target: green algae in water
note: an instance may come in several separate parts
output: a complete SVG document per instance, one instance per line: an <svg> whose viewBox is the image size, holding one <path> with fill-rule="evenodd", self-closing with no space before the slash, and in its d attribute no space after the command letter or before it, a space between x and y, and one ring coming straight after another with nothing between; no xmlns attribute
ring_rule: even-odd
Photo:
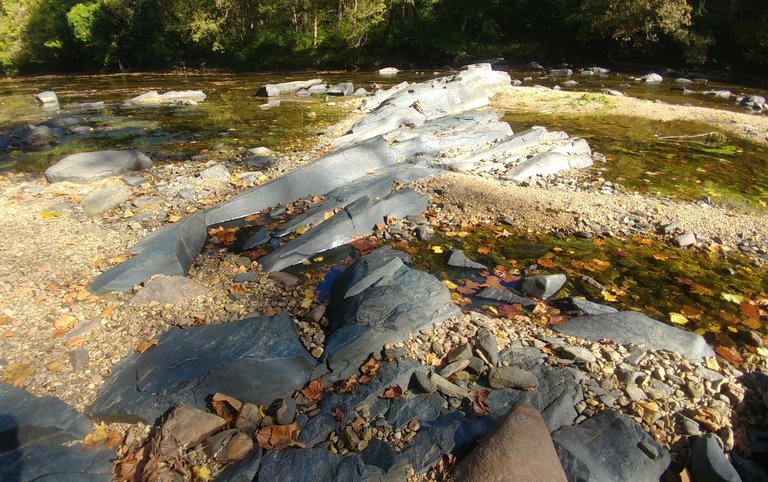
<svg viewBox="0 0 768 482"><path fill-rule="evenodd" d="M414 261L417 267L431 272L440 278L459 283L468 276L467 272L446 266L446 253L452 248L462 249L472 259L490 267L500 266L512 273L518 273L535 262L539 265L534 274L565 273L569 280L564 289L558 296L579 296L623 310L634 310L670 324L670 313L684 313L689 321L682 328L706 334L732 334L743 329L752 329L764 336L768 333L768 318L753 319L743 314L740 305L728 300L729 295L739 295L748 304L768 297L768 270L755 266L742 255L704 250L671 248L658 241L636 237L629 240L568 238L562 239L552 236L533 236L520 233L509 233L498 227L480 228L469 231L465 237L450 237L438 232L429 245L423 243L415 244ZM605 292L600 292L590 284L578 281L583 274L605 286ZM435 253L429 246L442 246L444 253ZM527 255L511 258L508 253L527 253Z"/></svg>
<svg viewBox="0 0 768 482"><path fill-rule="evenodd" d="M600 176L640 192L676 197L686 200L709 198L714 202L743 212L768 212L765 194L768 190L768 147L721 133L709 136L720 141L714 143L703 137L698 141L686 138L712 132L712 126L688 121L660 122L654 120L611 115L573 116L529 114L508 114L504 118L516 132L537 125L566 132L571 136L588 138L593 150L605 154L608 162L592 167L600 170Z"/></svg>

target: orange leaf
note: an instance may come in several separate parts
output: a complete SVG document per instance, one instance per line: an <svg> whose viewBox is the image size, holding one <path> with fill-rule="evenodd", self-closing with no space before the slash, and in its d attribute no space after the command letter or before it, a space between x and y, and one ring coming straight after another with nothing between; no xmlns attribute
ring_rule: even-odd
<svg viewBox="0 0 768 482"><path fill-rule="evenodd" d="M358 378L356 374L344 380L339 385L335 386L335 391L338 393L351 393L356 387L358 383Z"/></svg>
<svg viewBox="0 0 768 482"><path fill-rule="evenodd" d="M460 293L467 295L476 293L480 288L480 284L475 282L471 280L466 280L464 284L456 289Z"/></svg>
<svg viewBox="0 0 768 482"><path fill-rule="evenodd" d="M722 358L735 365L739 365L744 361L742 356L735 350L724 346L720 346L715 349L716 354Z"/></svg>
<svg viewBox="0 0 768 482"><path fill-rule="evenodd" d="M242 402L232 397L219 393L215 393L212 398L211 405L214 413L228 422L232 421L243 406Z"/></svg>
<svg viewBox="0 0 768 482"><path fill-rule="evenodd" d="M744 300L739 306L740 311L742 315L743 315L749 319L755 320L759 319L761 315L760 311L758 307Z"/></svg>
<svg viewBox="0 0 768 482"><path fill-rule="evenodd" d="M305 445L297 440L302 429L297 421L289 425L272 425L263 427L257 432L255 436L258 443L262 448L279 450L291 447L303 448Z"/></svg>
<svg viewBox="0 0 768 482"><path fill-rule="evenodd" d="M322 381L318 379L311 381L305 389L299 390L302 394L307 400L311 402L315 402L320 401L323 397L322 389L323 391Z"/></svg>
<svg viewBox="0 0 768 482"><path fill-rule="evenodd" d="M139 353L143 353L150 349L152 347L158 344L159 340L156 338L154 338L148 341L143 341L139 342L136 349Z"/></svg>
<svg viewBox="0 0 768 482"><path fill-rule="evenodd" d="M477 248L477 252L480 254L489 254L491 251L491 247L486 245L485 246L481 246Z"/></svg>
<svg viewBox="0 0 768 482"><path fill-rule="evenodd" d="M364 255L371 251L379 246L379 240L375 237L366 237L364 238L359 238L352 240L349 244L359 251L360 255Z"/></svg>
<svg viewBox="0 0 768 482"><path fill-rule="evenodd" d="M386 389L380 397L384 399L394 399L399 397L403 395L403 389L399 385L395 385Z"/></svg>
<svg viewBox="0 0 768 482"><path fill-rule="evenodd" d="M558 265L553 261L550 259L545 258L541 258L537 260L537 264L545 268L553 268Z"/></svg>

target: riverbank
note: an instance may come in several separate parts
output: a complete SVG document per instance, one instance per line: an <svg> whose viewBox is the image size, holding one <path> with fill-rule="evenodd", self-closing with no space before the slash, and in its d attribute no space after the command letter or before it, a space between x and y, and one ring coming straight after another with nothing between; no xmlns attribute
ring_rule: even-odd
<svg viewBox="0 0 768 482"><path fill-rule="evenodd" d="M122 183L117 178L88 185L49 184L39 175L5 174L0 180L0 217L6 221L6 251L0 269L3 290L0 346L3 356L3 379L39 395L54 395L81 410L90 404L118 361L131 352L148 350L162 333L173 326L187 327L238 320L253 312L267 314L286 309L297 321L307 350L323 347L322 327L307 320L311 311L322 304L309 297L319 280L316 273L305 280L270 276L260 270L258 262L211 245L198 259L187 277L206 288L206 294L178 304L132 303L134 292L94 296L84 289L94 276L125 259L125 251L148 232L206 206L219 204L247 186L235 180L199 180L194 175L216 164L224 164L236 180L243 167L237 165L236 150L208 162L197 160L156 166L147 172L147 181L134 189L132 199L101 217L90 218L84 214L80 203L89 193ZM415 185L430 198L430 224L436 229L467 228L505 222L520 230L541 233L579 232L590 235L626 238L638 234L655 238L657 229L677 219L681 230L695 232L700 242L736 250L745 243L754 248L757 263L768 239L765 216L740 214L706 205L643 196L611 188L588 175L568 171L547 187L525 187L506 181L462 173L447 173ZM631 414L667 448L699 429L686 421L685 431L677 427L679 412L715 405L719 420L706 427L726 440L734 434L731 410L744 395L738 368L708 362L706 368L718 372L718 377L675 356L650 351L637 362L644 378L618 379L615 370L632 348L563 336L539 325L554 313L505 317L467 312L392 348L405 348L407 356L430 365L463 343L473 342L480 327L493 329L500 347L549 348L542 366L568 366L559 350L563 344L588 349L593 357L580 353L591 365L582 368L587 396L577 413L585 418L607 407ZM531 112L539 102L553 113L569 112L574 101L586 94L510 88L495 99L494 108ZM263 183L302 166L330 150L329 142L342 134L363 114L354 110L358 101L351 101L345 121L326 130L310 152L283 153L258 183ZM700 116L699 121L738 123L765 118L702 112L695 108L679 107L679 115ZM615 109L635 109L639 115L659 115L651 101L621 101ZM202 194L192 202L171 195L190 187ZM599 114L602 101L584 106L585 111ZM629 385L642 385L643 396L630 389L637 401L626 392ZM766 370L766 356L757 357L761 362L752 369ZM764 122L756 122L755 132L765 132ZM139 221L134 217L148 212L153 214ZM239 275L250 274L246 282ZM658 373L674 373L676 378Z"/></svg>

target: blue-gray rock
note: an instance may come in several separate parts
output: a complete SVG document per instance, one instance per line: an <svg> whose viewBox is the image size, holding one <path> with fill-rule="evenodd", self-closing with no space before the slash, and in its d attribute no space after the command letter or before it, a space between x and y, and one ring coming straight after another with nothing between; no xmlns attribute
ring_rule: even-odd
<svg viewBox="0 0 768 482"><path fill-rule="evenodd" d="M267 155L256 155L247 157L244 161L245 165L250 169L254 169L259 170L266 169L274 166L277 162L277 157L271 154Z"/></svg>
<svg viewBox="0 0 768 482"><path fill-rule="evenodd" d="M397 182L403 184L420 179L430 178L439 174L440 170L421 164L398 164L380 169L371 175L365 176L332 190L325 194L325 199L306 212L287 221L276 233L277 238L291 233L303 226L314 227L324 222L326 213L349 204L365 196L371 199L382 198L390 194L392 190L393 183Z"/></svg>
<svg viewBox="0 0 768 482"><path fill-rule="evenodd" d="M768 480L768 473L762 468L754 462L741 456L735 452L731 452L730 457L733 465L736 469L743 482L763 482Z"/></svg>
<svg viewBox="0 0 768 482"><path fill-rule="evenodd" d="M569 76L573 75L573 71L574 70L565 68L563 69L553 69L549 71L549 74L555 76Z"/></svg>
<svg viewBox="0 0 768 482"><path fill-rule="evenodd" d="M43 444L54 445L79 440L92 431L92 423L85 417L64 402L54 397L37 397L28 392L0 382L0 451L5 451L34 444Z"/></svg>
<svg viewBox="0 0 768 482"><path fill-rule="evenodd" d="M742 480L738 473L727 457L714 434L709 433L703 436L695 437L692 442L691 451L691 472L694 478L698 482L741 482Z"/></svg>
<svg viewBox="0 0 768 482"><path fill-rule="evenodd" d="M693 232L688 231L684 233L675 237L673 241L676 246L683 248L691 246L695 244L697 240Z"/></svg>
<svg viewBox="0 0 768 482"><path fill-rule="evenodd" d="M242 250L246 251L254 249L257 247L267 243L271 240L271 235L268 229L263 227L247 239L243 246Z"/></svg>
<svg viewBox="0 0 768 482"><path fill-rule="evenodd" d="M619 311L612 307L592 302L582 298L572 297L568 297L550 301L548 305L555 307L564 314L571 316L594 315L613 313Z"/></svg>
<svg viewBox="0 0 768 482"><path fill-rule="evenodd" d="M432 422L438 418L443 408L447 405L445 399L438 393L434 392L429 394L422 394L414 395L409 393L393 400L385 416L388 423L396 430L401 428L407 424L412 420L417 420L420 424Z"/></svg>
<svg viewBox="0 0 768 482"><path fill-rule="evenodd" d="M163 274L173 276L182 276L186 274L193 261L201 250L207 238L207 230L204 217L200 215L193 215L180 221L157 230L146 237L131 250L135 256L96 277L91 285L86 288L92 293L98 295L113 291L128 291L135 285L142 283L156 274Z"/></svg>
<svg viewBox="0 0 768 482"><path fill-rule="evenodd" d="M73 104L69 104L65 106L66 109L72 111L92 111L104 109L106 106L103 101L96 101L94 102L89 102Z"/></svg>
<svg viewBox="0 0 768 482"><path fill-rule="evenodd" d="M243 218L279 204L286 204L300 198L315 194L323 194L333 189L349 183L370 172L395 163L395 156L383 139L379 137L344 149L339 149L305 166L280 177L268 183L251 189L231 199L212 208L206 212L207 225L215 225L231 220Z"/></svg>
<svg viewBox="0 0 768 482"><path fill-rule="evenodd" d="M363 404L368 406L371 418L386 414L393 402L379 397L387 388L396 385L405 389L414 373L425 373L427 368L412 360L401 360L403 361L382 363L375 378L368 384L358 384L354 392L349 394L333 393L327 395L318 405L318 415L309 419L302 429L299 440L308 447L313 447L326 440L329 434L341 426L341 422L333 416L334 411L338 408L349 417L354 417L354 409Z"/></svg>
<svg viewBox="0 0 768 482"><path fill-rule="evenodd" d="M150 424L172 407L183 404L205 409L208 397L217 392L225 393L242 401L256 404L265 403L287 396L307 383L315 361L301 345L295 325L287 314L283 313L272 318L266 317L250 318L231 323L194 327L182 330L175 327L161 335L158 345L141 354L132 354L121 361L88 410L91 417L99 420L129 422L141 421Z"/></svg>
<svg viewBox="0 0 768 482"><path fill-rule="evenodd" d="M93 217L115 208L120 204L128 200L133 195L133 191L128 186L117 186L96 191L90 194L83 199L83 210L86 215Z"/></svg>
<svg viewBox="0 0 768 482"><path fill-rule="evenodd" d="M522 282L521 288L524 293L543 299L547 299L554 295L563 287L567 280L566 275L562 274L554 274L552 275L545 275L525 277Z"/></svg>
<svg viewBox="0 0 768 482"><path fill-rule="evenodd" d="M404 340L411 333L445 320L460 313L459 309L452 303L448 289L432 275L407 267L396 253L386 250L378 250L351 264L333 284L327 315L331 330L326 343L324 360L331 372L330 379L337 380L348 377L373 353L378 353L385 344Z"/></svg>
<svg viewBox="0 0 768 482"><path fill-rule="evenodd" d="M715 357L714 351L706 343L703 337L695 333L684 331L652 319L641 313L630 311L572 318L563 325L553 326L554 330L567 335L576 336L596 341L603 339L609 339L621 344L641 344L656 350L666 350L678 353L693 361L700 361L708 357Z"/></svg>
<svg viewBox="0 0 768 482"><path fill-rule="evenodd" d="M263 457L257 480L259 482L269 482L281 480L296 482L332 481L336 482L379 481L383 480L383 471L376 466L364 464L360 456L345 457L335 454L324 448L300 449L290 449L273 451Z"/></svg>
<svg viewBox="0 0 768 482"><path fill-rule="evenodd" d="M253 450L244 458L238 462L229 466L220 473L214 480L216 482L251 482L255 480L259 469L261 465L261 461L263 456L263 451L260 446L255 445Z"/></svg>
<svg viewBox="0 0 768 482"><path fill-rule="evenodd" d="M658 482L670 463L670 455L630 417L611 410L606 410L576 426L563 427L552 434L553 441L563 467L569 480L590 481L635 482Z"/></svg>
<svg viewBox="0 0 768 482"><path fill-rule="evenodd" d="M58 105L59 102L56 93L53 91L44 91L37 94L36 97L37 101L42 105L47 104L54 104Z"/></svg>
<svg viewBox="0 0 768 482"><path fill-rule="evenodd" d="M256 95L261 96L275 96L293 94L303 89L310 89L312 86L322 84L322 79L308 79L310 80L283 82L285 83L267 84L257 90Z"/></svg>
<svg viewBox="0 0 768 482"><path fill-rule="evenodd" d="M80 153L67 156L46 170L46 178L51 182L68 181L78 183L87 183L112 176L121 175L133 171L150 168L153 164L147 156L136 150L128 150L126 151L103 151Z"/></svg>
<svg viewBox="0 0 768 482"><path fill-rule="evenodd" d="M323 223L281 246L259 260L264 271L279 271L290 266L295 265L320 253L348 243L356 236L369 235L375 226L384 222L387 215L403 218L407 215L420 213L427 208L428 203L426 197L409 188L393 192L379 201L364 196L345 206L342 210Z"/></svg>
<svg viewBox="0 0 768 482"><path fill-rule="evenodd" d="M475 348L480 351L489 363L493 366L498 366L499 362L499 352L496 337L487 327L481 327L477 332L474 341Z"/></svg>
<svg viewBox="0 0 768 482"><path fill-rule="evenodd" d="M0 480L11 482L15 481L24 482L28 481L49 482L108 482L113 480L111 470L115 453L102 448L85 449L80 446L66 446L43 444L34 444L25 447L0 453Z"/></svg>
<svg viewBox="0 0 768 482"><path fill-rule="evenodd" d="M457 249L453 249L448 259L447 264L450 266L459 268L487 270L487 267L484 265L471 260L466 256L462 250Z"/></svg>
<svg viewBox="0 0 768 482"><path fill-rule="evenodd" d="M583 169L589 167L593 164L591 149L586 141L582 139L577 139L557 147L550 151L537 154L522 162L505 174L504 178L518 182L522 182L533 176L547 176L568 169Z"/></svg>
<svg viewBox="0 0 768 482"><path fill-rule="evenodd" d="M493 288L486 288L474 295L477 297L484 299L488 299L513 304L517 303L521 305L525 308L529 308L534 306L537 304L535 300L518 295L507 289Z"/></svg>
<svg viewBox="0 0 768 482"><path fill-rule="evenodd" d="M131 187L138 187L145 183L149 182L147 178L141 176L133 175L126 175L121 177L121 180L127 185Z"/></svg>
<svg viewBox="0 0 768 482"><path fill-rule="evenodd" d="M312 86L306 90L312 95L322 95L326 93L328 89L327 85L321 84L317 84Z"/></svg>
<svg viewBox="0 0 768 482"><path fill-rule="evenodd" d="M326 94L332 96L351 96L354 92L354 86L352 82L344 82L336 85L330 88L326 92Z"/></svg>

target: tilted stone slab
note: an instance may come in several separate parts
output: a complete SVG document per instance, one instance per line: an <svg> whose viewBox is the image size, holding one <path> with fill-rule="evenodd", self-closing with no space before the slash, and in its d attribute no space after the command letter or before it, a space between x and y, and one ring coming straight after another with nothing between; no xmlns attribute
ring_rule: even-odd
<svg viewBox="0 0 768 482"><path fill-rule="evenodd" d="M403 82L385 90L379 90L372 96L364 100L362 106L363 109L369 112L377 108L384 102L397 93L405 89L411 84L406 81Z"/></svg>
<svg viewBox="0 0 768 482"><path fill-rule="evenodd" d="M125 174L129 172L149 168L154 164L147 156L136 150L127 150L125 151L103 151L80 153L67 156L46 170L46 176L49 182L55 182L68 181L78 183L87 183L113 176Z"/></svg>
<svg viewBox="0 0 768 482"><path fill-rule="evenodd" d="M489 161L498 158L506 158L540 144L548 131L543 128L534 128L514 134L507 138L488 148L472 154L462 156L444 161L460 169L465 169L474 167L478 163L484 161Z"/></svg>
<svg viewBox="0 0 768 482"><path fill-rule="evenodd" d="M203 91L199 90L175 91L171 91L161 94L154 90L124 101L124 105L160 105L167 104L190 105L195 105L204 101L207 97Z"/></svg>
<svg viewBox="0 0 768 482"><path fill-rule="evenodd" d="M372 171L394 164L395 160L394 154L382 138L375 138L348 148L335 151L305 166L280 177L266 184L247 191L226 202L219 204L206 212L207 224L210 226L245 217L281 203L284 204L312 194L322 194L349 183Z"/></svg>
<svg viewBox="0 0 768 482"><path fill-rule="evenodd" d="M329 250L347 243L357 236L370 234L376 224L383 223L385 216L392 214L397 217L419 214L427 208L428 203L425 197L410 189L404 189L394 192L377 202L365 196L348 205L341 211L313 229L279 247L259 260L264 271L279 271L308 259L319 253Z"/></svg>
<svg viewBox="0 0 768 482"><path fill-rule="evenodd" d="M589 167L593 164L591 156L591 150L586 142L582 139L577 139L569 143L558 147L550 151L538 154L523 162L508 172L504 177L517 182L521 182L533 176L540 175L544 176L556 173L566 169L581 169Z"/></svg>
<svg viewBox="0 0 768 482"><path fill-rule="evenodd" d="M604 339L609 339L620 344L642 344L649 348L674 352L682 355L693 361L701 361L706 358L715 356L714 352L701 335L681 330L650 318L640 312L625 311L621 312L572 318L564 324L552 327L556 332L597 341Z"/></svg>
<svg viewBox="0 0 768 482"><path fill-rule="evenodd" d="M0 384L0 452L37 443L53 445L79 440L92 431L92 422L61 400L54 397L38 397L28 392L6 384Z"/></svg>
<svg viewBox="0 0 768 482"><path fill-rule="evenodd" d="M158 345L141 354L132 354L121 361L103 387L96 400L88 409L89 416L98 420L132 423L138 421L151 424L168 410L180 404L185 404L206 410L208 396L218 392L224 393L244 402L263 404L289 395L307 383L315 361L302 346L294 323L287 314L282 313L272 318L263 316L230 323L195 327L184 329L173 328L161 335Z"/></svg>
<svg viewBox="0 0 768 482"><path fill-rule="evenodd" d="M161 274L173 276L182 276L186 274L194 259L200 252L207 238L207 230L203 215L194 215L164 227L152 233L146 237L131 250L135 256L96 277L91 285L86 288L91 292L98 295L113 291L129 291L134 285L142 283L157 274Z"/></svg>
<svg viewBox="0 0 768 482"><path fill-rule="evenodd" d="M386 250L380 250L358 260L347 268L334 283L331 292L331 301L327 315L331 332L328 336L323 359L332 373L327 376L333 381L349 377L368 358L369 354L379 352L385 344L404 340L408 334L460 314L460 310L452 302L447 287L432 275L407 267L398 255Z"/></svg>
<svg viewBox="0 0 768 482"><path fill-rule="evenodd" d="M291 233L303 226L315 227L324 221L326 213L355 201L364 196L374 199L385 196L391 193L394 182L403 183L411 182L416 180L430 178L437 175L443 171L421 164L398 164L375 171L372 175L360 178L348 184L335 189L327 193L324 200L314 207L303 214L295 217L286 222L274 236L281 237Z"/></svg>
<svg viewBox="0 0 768 482"><path fill-rule="evenodd" d="M493 122L485 124L472 124L467 122L458 128L444 131L438 134L428 135L417 135L412 138L393 145L393 149L399 156L407 159L417 155L431 157L442 158L453 155L453 151L464 152L473 152L489 144L494 143L511 135L512 131L510 125L504 122Z"/></svg>
<svg viewBox="0 0 768 482"><path fill-rule="evenodd" d="M44 444L35 444L25 447L0 453L0 480L9 481L66 482L108 482L113 480L111 472L115 453L100 447L85 449L81 446L67 446Z"/></svg>
<svg viewBox="0 0 768 482"><path fill-rule="evenodd" d="M275 96L292 94L304 89L308 89L315 85L319 85L323 83L322 79L311 79L307 80L294 81L274 84L266 84L257 90L257 96Z"/></svg>
<svg viewBox="0 0 768 482"><path fill-rule="evenodd" d="M553 441L561 462L569 480L600 480L620 482L658 482L670 463L670 455L630 417L611 410L606 410L576 426L564 427L553 433Z"/></svg>

